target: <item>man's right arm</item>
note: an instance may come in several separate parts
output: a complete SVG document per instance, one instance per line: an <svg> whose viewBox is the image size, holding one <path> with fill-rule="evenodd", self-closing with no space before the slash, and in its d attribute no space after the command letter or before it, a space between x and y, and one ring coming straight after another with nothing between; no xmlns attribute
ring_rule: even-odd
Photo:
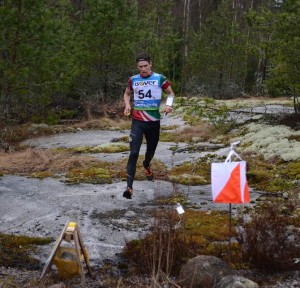
<svg viewBox="0 0 300 288"><path fill-rule="evenodd" d="M127 87L126 87L123 98L124 98L124 104L125 106L124 113L127 117L130 113L131 109L130 100L131 96L131 92L129 88Z"/></svg>

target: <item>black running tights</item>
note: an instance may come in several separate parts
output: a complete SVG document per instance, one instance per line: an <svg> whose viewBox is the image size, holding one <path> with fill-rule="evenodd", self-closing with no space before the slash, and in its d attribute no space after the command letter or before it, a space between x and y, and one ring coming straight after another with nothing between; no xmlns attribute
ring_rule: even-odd
<svg viewBox="0 0 300 288"><path fill-rule="evenodd" d="M159 140L160 128L160 121L146 122L133 119L131 128L129 142L130 140L130 153L129 158L127 164L127 187L132 188L134 178L136 171L136 166L139 155L140 149L143 139L143 135L145 135L146 143L146 149L145 158L142 165L146 168L150 166L150 162L154 156L157 145Z"/></svg>

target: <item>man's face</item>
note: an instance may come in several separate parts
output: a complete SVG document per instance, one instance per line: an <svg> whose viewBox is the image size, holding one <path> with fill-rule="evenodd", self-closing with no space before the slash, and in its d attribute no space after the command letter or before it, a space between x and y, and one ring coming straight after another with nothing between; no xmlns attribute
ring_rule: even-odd
<svg viewBox="0 0 300 288"><path fill-rule="evenodd" d="M137 63L137 67L140 73L143 77L146 77L150 75L151 73L151 67L152 65L147 61L140 61Z"/></svg>

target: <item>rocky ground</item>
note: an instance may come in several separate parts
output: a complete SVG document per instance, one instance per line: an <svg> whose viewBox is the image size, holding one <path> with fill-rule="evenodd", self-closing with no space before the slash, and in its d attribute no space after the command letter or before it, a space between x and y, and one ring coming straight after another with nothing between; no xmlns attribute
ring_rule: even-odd
<svg viewBox="0 0 300 288"><path fill-rule="evenodd" d="M126 241L136 239L148 231L149 221L147 210L153 208L153 201L156 197L173 195L174 187L167 181L135 181L133 200L122 198L122 193L125 187L125 182L121 181L110 184L81 184L74 186L67 185L58 178L35 179L13 175L6 175L0 178L0 233L25 235L32 236L57 238L68 221L74 221L78 223L84 242L90 256L93 277L86 276L88 287L148 287L150 279L128 276L126 271L118 268L121 253ZM48 258L54 243L40 247L35 256L41 261L41 267L35 271L0 267L0 287L49 287L53 285L61 285L56 287L81 287L81 281L79 277L69 281L61 281L54 268L45 278L43 284L39 280L43 266ZM117 138L127 135L129 131L80 131L30 139L23 143L34 148L44 148L75 147L83 145L89 146L110 143ZM156 153L156 158L166 164L169 168L187 161L192 161L207 154L209 150L209 143L205 152L191 151L187 149L188 144L182 143L161 142ZM265 287L279 288L284 287L300 287L299 271L277 274L258 274L253 271L236 271L241 275L248 277ZM188 196L191 203L200 209L214 209L228 210L228 205L213 203L211 199L211 189L210 185L188 187L180 184L179 189ZM128 158L128 152L107 154L98 152L94 157L108 161L124 159ZM168 125L184 126L184 123L180 117L169 117ZM214 145L214 153L221 155L228 153L228 147L220 147L216 150ZM252 204L260 193L251 189ZM180 153L174 153L169 149L175 146ZM144 154L145 149L144 145L140 154Z"/></svg>
<svg viewBox="0 0 300 288"><path fill-rule="evenodd" d="M1 287L40 288L61 288L66 287L79 288L83 287L81 278L79 276L74 278L71 280L62 280L55 271L50 272L42 281L40 280L41 272L39 271L29 271L18 269L0 267L0 281ZM150 278L134 276L129 276L118 269L114 268L108 272L98 268L94 267L92 268L93 277L86 275L86 283L88 288L111 288L115 287L138 288L148 288L150 283ZM300 288L300 272L298 271L284 273L264 274L258 273L255 271L236 271L235 275L243 276L256 282L263 288ZM164 287L178 287L175 280L169 279L171 284Z"/></svg>

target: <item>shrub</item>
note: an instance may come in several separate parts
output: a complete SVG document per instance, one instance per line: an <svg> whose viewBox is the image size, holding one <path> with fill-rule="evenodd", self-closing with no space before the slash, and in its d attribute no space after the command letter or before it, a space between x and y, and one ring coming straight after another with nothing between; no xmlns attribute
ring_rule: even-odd
<svg viewBox="0 0 300 288"><path fill-rule="evenodd" d="M295 269L299 268L299 264L297 260L300 258L300 250L297 241L299 230L295 225L299 224L299 215L295 214L297 210L297 202L296 198L288 200L276 200L272 199L269 202L250 212L250 221L247 221L244 216L240 216L239 221L240 226L237 238L241 246L243 260L249 263L251 267L265 270L280 271Z"/></svg>
<svg viewBox="0 0 300 288"><path fill-rule="evenodd" d="M154 217L154 222L150 232L146 237L126 243L124 255L131 260L131 266L136 274L150 274L157 283L161 283L165 275L177 275L181 266L189 259L197 255L200 249L200 245L193 241L192 237L185 234L184 227L178 225L179 220L176 210L167 208L165 209L156 211Z"/></svg>

